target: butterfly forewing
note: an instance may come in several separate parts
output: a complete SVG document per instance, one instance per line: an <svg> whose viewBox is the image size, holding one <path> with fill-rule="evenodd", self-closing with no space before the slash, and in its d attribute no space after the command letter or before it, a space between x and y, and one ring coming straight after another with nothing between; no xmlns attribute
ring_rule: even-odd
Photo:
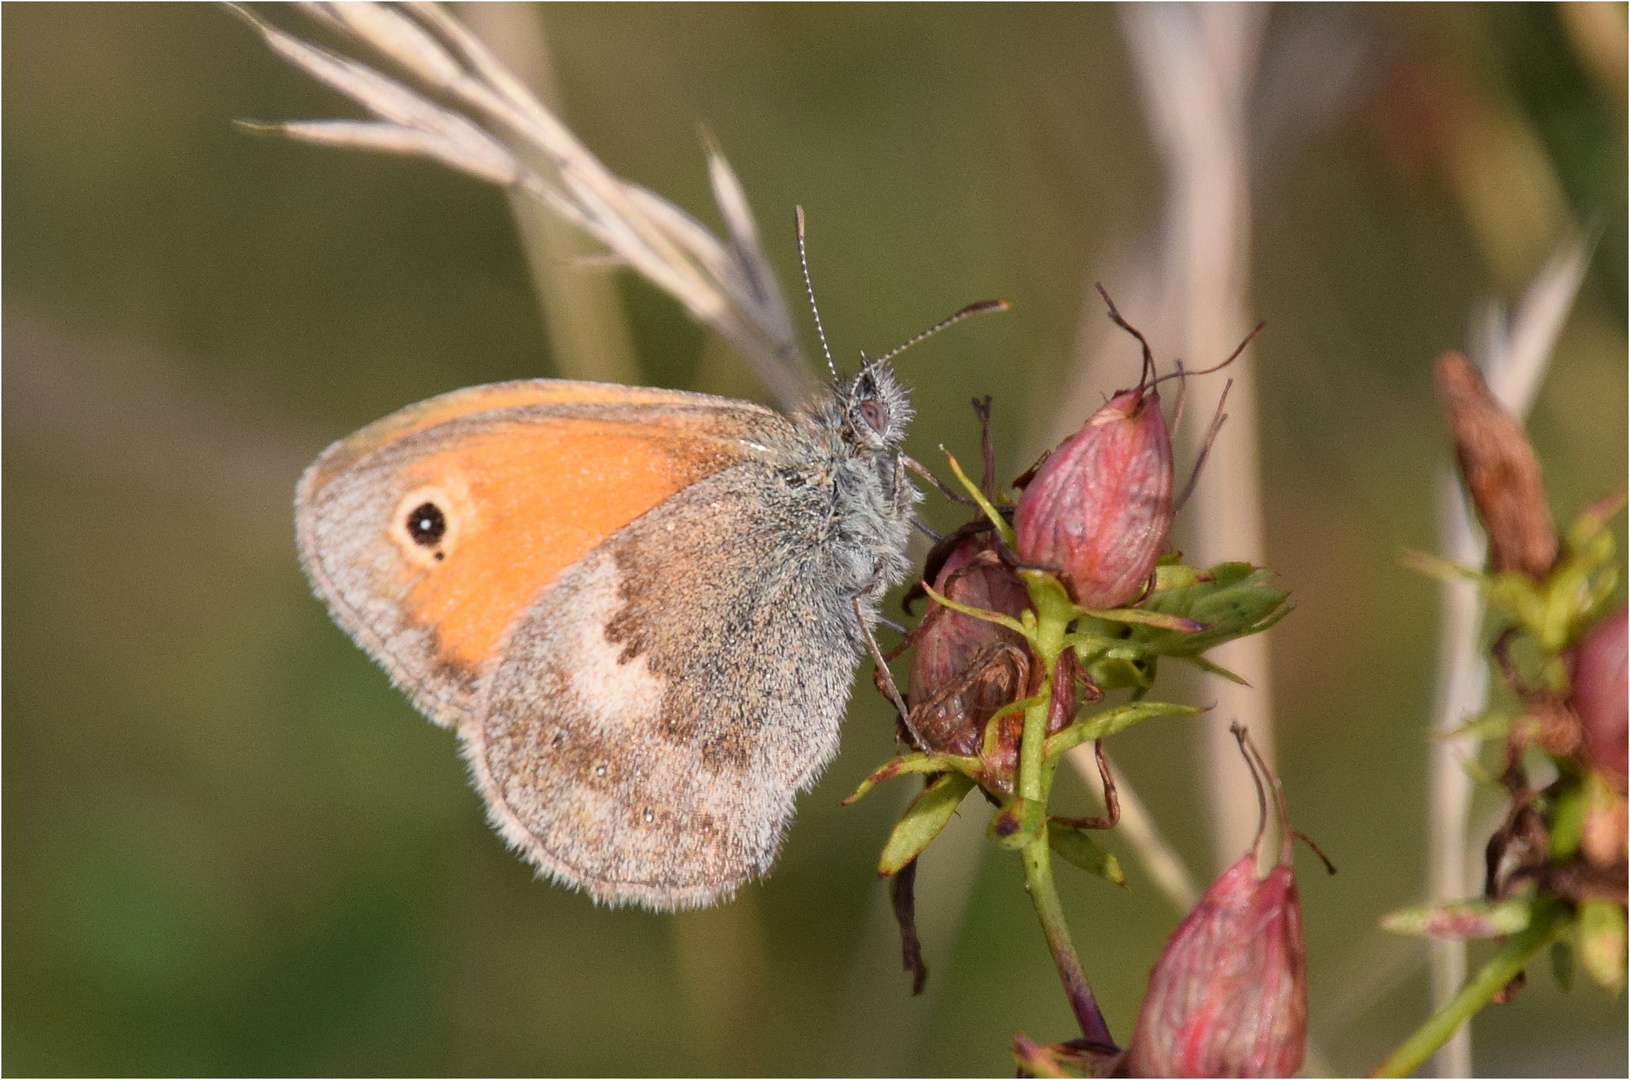
<svg viewBox="0 0 1630 1080"><path fill-rule="evenodd" d="M701 478L758 454L786 434L787 421L766 409L709 396L596 384L537 380L458 391L405 409L330 447L304 475L297 497L297 527L302 559L313 585L340 623L437 722L456 727L474 717L479 683L512 623L565 570L616 530Z"/></svg>

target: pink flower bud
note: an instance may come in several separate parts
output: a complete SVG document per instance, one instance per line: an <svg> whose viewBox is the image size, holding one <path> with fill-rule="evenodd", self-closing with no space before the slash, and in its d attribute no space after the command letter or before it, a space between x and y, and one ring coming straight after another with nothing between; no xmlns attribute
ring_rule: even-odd
<svg viewBox="0 0 1630 1080"><path fill-rule="evenodd" d="M1016 553L1024 562L1056 569L1076 603L1089 608L1112 608L1131 600L1149 577L1163 549L1172 517L1172 447L1155 390L1129 390L1116 395L1043 461L1023 491L1015 511Z"/></svg>
<svg viewBox="0 0 1630 1080"><path fill-rule="evenodd" d="M1280 820L1281 850L1277 864L1260 880L1256 868L1261 831L1250 851L1218 878L1169 939L1151 973L1148 990L1135 1025L1128 1056L1129 1069L1134 1076L1278 1077L1294 1075L1304 1059L1306 1036L1305 955L1300 912L1291 857L1292 838L1278 784L1251 746L1246 757L1268 776Z"/></svg>
<svg viewBox="0 0 1630 1080"><path fill-rule="evenodd" d="M1623 793L1630 768L1630 704L1626 704L1630 678L1627 674L1627 646L1630 642L1630 619L1624 606L1601 619L1585 636L1578 647L1570 704L1583 725L1585 758Z"/></svg>
<svg viewBox="0 0 1630 1080"><path fill-rule="evenodd" d="M945 608L931 600L921 625L910 669L906 699L912 710L911 724L931 752L978 755L987 721L997 710L1022 694L1029 665L1024 638L1010 629ZM1017 616L1029 608L1028 592L1014 575L988 555L991 539L969 536L958 543L935 576L935 592L960 604Z"/></svg>

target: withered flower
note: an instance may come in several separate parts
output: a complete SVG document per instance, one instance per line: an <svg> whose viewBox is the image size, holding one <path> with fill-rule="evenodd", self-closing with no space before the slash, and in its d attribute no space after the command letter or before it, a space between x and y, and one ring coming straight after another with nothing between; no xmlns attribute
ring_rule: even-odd
<svg viewBox="0 0 1630 1080"><path fill-rule="evenodd" d="M1024 638L1011 629L945 608L930 599L924 618L912 635L915 647L908 679L906 700L911 709L910 726L926 751L974 756L980 751L986 723L997 710L1021 695L1028 676L1029 658ZM1030 604L1023 584L996 557L991 536L968 536L956 544L935 575L934 588L938 594L958 603L1018 617Z"/></svg>
<svg viewBox="0 0 1630 1080"><path fill-rule="evenodd" d="M1305 958L1300 911L1292 864L1293 837L1278 782L1237 723L1234 728L1263 800L1263 819L1251 850L1218 878L1172 935L1152 971L1129 1048L1128 1068L1136 1076L1276 1077L1293 1075L1303 1062L1306 1039ZM1267 802L1265 786L1271 789L1280 832L1280 854L1266 878L1257 877L1257 858L1266 824Z"/></svg>
<svg viewBox="0 0 1630 1080"><path fill-rule="evenodd" d="M1143 387L1118 393L1043 461L1025 487L1014 511L1015 551L1024 562L1056 570L1077 604L1091 608L1114 608L1133 598L1150 576L1163 549L1172 518L1172 448L1157 392Z"/></svg>
<svg viewBox="0 0 1630 1080"><path fill-rule="evenodd" d="M1479 370L1463 355L1450 349L1438 357L1435 366L1435 381L1454 437L1456 454L1468 491L1488 536L1491 571L1516 570L1537 580L1545 578L1557 559L1558 539L1545 498L1540 468L1519 421L1502 407L1487 387Z"/></svg>
<svg viewBox="0 0 1630 1080"><path fill-rule="evenodd" d="M1013 794L1025 714L1014 710L997 721L998 727L988 753L983 756L983 769L978 779L987 790L1006 796ZM1073 723L1078 704L1084 694L1087 701L1101 700L1103 695L1094 685L1078 683L1079 667L1073 650L1065 650L1057 661L1050 690L1044 735L1051 736ZM1027 696L1038 692L1045 673L1040 664L1031 664L1030 682L1023 691Z"/></svg>

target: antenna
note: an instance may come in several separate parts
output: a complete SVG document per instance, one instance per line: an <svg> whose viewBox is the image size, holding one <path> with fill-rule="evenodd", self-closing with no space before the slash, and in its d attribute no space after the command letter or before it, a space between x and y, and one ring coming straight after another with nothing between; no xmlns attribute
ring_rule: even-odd
<svg viewBox="0 0 1630 1080"><path fill-rule="evenodd" d="M888 361L905 350L944 329L973 315L1009 310L1012 306L1009 300L999 298L974 303L969 305L924 331L918 334L876 360L868 361L873 366Z"/></svg>
<svg viewBox="0 0 1630 1080"><path fill-rule="evenodd" d="M834 382L839 378L824 333L814 295L808 267L805 238L805 215L801 205L795 205L796 234L801 268L808 298L821 347Z"/></svg>

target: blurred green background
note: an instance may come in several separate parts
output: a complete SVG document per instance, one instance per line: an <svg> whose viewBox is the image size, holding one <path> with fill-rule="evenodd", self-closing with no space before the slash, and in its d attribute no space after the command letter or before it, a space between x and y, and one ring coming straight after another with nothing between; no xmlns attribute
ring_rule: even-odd
<svg viewBox="0 0 1630 1080"><path fill-rule="evenodd" d="M253 138L230 121L356 114L274 56L219 6L5 5L3 19L4 435L4 1069L9 1073L1008 1073L1011 1035L1065 1039L1071 1022L1011 857L983 854L962 917L929 927L930 992L912 1001L872 868L901 792L839 810L837 800L893 747L888 711L868 693L851 708L842 755L801 808L775 873L724 909L674 917L604 909L533 877L488 829L450 734L422 721L309 595L295 560L289 502L298 470L328 442L409 402L466 385L556 372L531 280L503 195L435 165ZM1423 897L1424 813L1438 589L1398 565L1399 550L1434 546L1433 481L1447 453L1428 370L1439 349L1465 345L1470 315L1488 295L1513 302L1570 220L1600 230L1593 264L1530 423L1559 519L1626 479L1625 7L1578 16L1554 6L1279 8L1270 15L1264 64L1310 37L1346 48L1357 64L1325 111L1277 136L1255 173L1251 311L1270 325L1257 343L1269 559L1298 607L1272 634L1280 766L1294 817L1341 865L1334 879L1302 863L1315 1064L1345 1074L1369 1069L1426 1014L1423 949L1375 930L1380 914ZM796 281L790 207L805 204L823 313L839 358L888 347L967 301L1000 294L1016 304L901 359L920 414L907 449L929 461L938 442L972 454L971 395L994 394L1003 470L1021 468L1096 307L1083 287L1155 227L1162 188L1113 7L548 7L541 10L566 120L610 167L714 223L696 125L712 128L746 186L785 284ZM1538 970L1521 997L1475 1022L1476 1067L1485 1074L1625 1074L1625 1004L1583 984L1566 997ZM1128 1033L1148 969L1176 918L1129 858L1129 889L1060 870L1078 943L1114 1032ZM626 276L618 280L641 373L650 384L752 394L749 378L667 298ZM1180 721L1155 721L1116 740L1118 757L1191 865L1209 866L1195 752ZM1523 190L1561 216L1535 219Z"/></svg>

